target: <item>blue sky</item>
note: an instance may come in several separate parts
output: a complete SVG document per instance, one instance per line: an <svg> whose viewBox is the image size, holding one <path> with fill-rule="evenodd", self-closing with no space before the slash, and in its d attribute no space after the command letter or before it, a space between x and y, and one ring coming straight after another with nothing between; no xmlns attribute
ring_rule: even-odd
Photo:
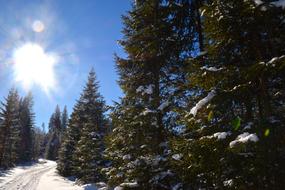
<svg viewBox="0 0 285 190"><path fill-rule="evenodd" d="M125 0L121 1L115 0L52 0L48 1L32 0L27 0L23 1L19 0L0 0L0 93L1 101L7 94L10 87L14 86L20 91L21 95L26 94L28 90L32 91L35 103L34 108L36 115L36 124L39 125L43 122L47 123L50 116L58 103L62 108L66 104L70 113L75 102L79 97L87 78L88 71L93 66L97 74L97 77L100 83L100 91L109 105L123 94L116 82L118 78L115 70L114 53L124 56L122 48L117 44L117 40L122 38L121 31L122 27L121 15L131 8L131 0ZM53 66L55 84L48 91L44 90L42 86L36 84L30 85L28 89L17 79L17 75L14 68L15 62L14 56L16 51L28 43L38 44L47 55L52 55L56 58L56 62ZM34 25L35 22L40 22L42 27L40 31L35 32ZM46 71L42 71L45 76Z"/></svg>

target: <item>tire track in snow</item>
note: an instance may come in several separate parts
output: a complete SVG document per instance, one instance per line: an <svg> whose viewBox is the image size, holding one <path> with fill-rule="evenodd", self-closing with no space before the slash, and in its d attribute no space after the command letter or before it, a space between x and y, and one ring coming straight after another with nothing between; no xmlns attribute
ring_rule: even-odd
<svg viewBox="0 0 285 190"><path fill-rule="evenodd" d="M37 187L40 179L45 173L56 167L54 164L54 166L46 165L43 164L44 168L32 168L22 173L15 176L10 180L3 184L0 188L0 190L36 190Z"/></svg>

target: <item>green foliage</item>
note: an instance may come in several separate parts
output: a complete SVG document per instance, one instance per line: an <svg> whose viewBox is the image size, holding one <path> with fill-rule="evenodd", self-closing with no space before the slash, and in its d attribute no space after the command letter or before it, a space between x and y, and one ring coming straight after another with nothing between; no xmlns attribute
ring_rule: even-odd
<svg viewBox="0 0 285 190"><path fill-rule="evenodd" d="M193 59L189 60L188 79L193 83L189 86L193 91L193 101L197 102L204 97L205 92L215 89L217 93L214 99L204 108L199 110L199 114L195 117L186 116L185 123L187 129L183 135L174 139L172 148L173 152L182 154L183 162L173 162L173 167L182 179L185 188L226 189L280 189L284 183L278 179L285 174L282 172L284 155L282 155L284 148L282 144L284 136L277 133L284 133L284 113L284 105L279 98L284 97L284 89L280 85L285 79L282 74L284 67L284 26L279 25L284 14L284 9L266 3L257 6L254 1L238 1L213 1L209 3L205 3L202 9L204 13L203 20L206 53Z"/></svg>
<svg viewBox="0 0 285 190"><path fill-rule="evenodd" d="M240 128L241 124L241 118L240 117L236 117L236 118L232 120L231 125L233 126L234 130L238 130Z"/></svg>
<svg viewBox="0 0 285 190"><path fill-rule="evenodd" d="M62 129L61 118L61 112L59 106L57 105L55 110L50 119L49 128L48 138L48 142L46 148L46 153L45 155L46 159L53 160L57 160L58 158L58 153L61 143L61 137L64 131L63 127Z"/></svg>
<svg viewBox="0 0 285 190"><path fill-rule="evenodd" d="M16 89L12 88L9 93L6 99L5 97L5 102L1 102L0 121L0 166L6 168L13 166L21 162L30 161L35 158L34 149L34 114L32 109L33 105L32 95L30 94L24 98L20 98Z"/></svg>
<svg viewBox="0 0 285 190"><path fill-rule="evenodd" d="M84 182L98 182L103 180L103 177L100 173L105 162L102 157L102 153L104 149L103 139L106 125L106 120L104 114L106 108L104 100L98 91L99 87L94 70L92 69L89 74L87 83L79 100L74 108L73 112L64 136L62 145L59 152L58 169L61 174L65 176L69 176L74 175Z"/></svg>

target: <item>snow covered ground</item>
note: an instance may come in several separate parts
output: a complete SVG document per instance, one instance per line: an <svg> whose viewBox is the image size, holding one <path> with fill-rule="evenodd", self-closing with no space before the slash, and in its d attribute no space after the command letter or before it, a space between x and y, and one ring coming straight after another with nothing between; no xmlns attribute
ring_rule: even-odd
<svg viewBox="0 0 285 190"><path fill-rule="evenodd" d="M56 163L52 161L40 160L40 163L24 166L18 166L13 169L6 171L0 175L0 190L97 190L94 186L89 185L81 186L76 185L75 183L67 179L60 176L56 173Z"/></svg>

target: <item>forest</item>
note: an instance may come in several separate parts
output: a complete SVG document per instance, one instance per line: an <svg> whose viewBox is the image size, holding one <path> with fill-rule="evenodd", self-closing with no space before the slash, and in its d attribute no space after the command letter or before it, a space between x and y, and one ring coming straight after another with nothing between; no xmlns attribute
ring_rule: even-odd
<svg viewBox="0 0 285 190"><path fill-rule="evenodd" d="M12 167L20 163L44 158L56 161L58 173L65 177L74 176L79 183L107 184L100 189L128 190L237 189L243 190L252 189L283 189L285 184L285 19L285 1L259 0L132 0L132 9L122 16L123 28L123 38L118 41L126 53L125 57L115 55L115 64L119 78L118 83L124 95L112 105L107 105L99 90L100 85L95 70L90 68L86 83L69 116L66 106L62 111L58 105L50 116L47 133L44 126L35 128L32 93L20 98L16 89L12 88L0 105L0 166L5 169Z"/></svg>

